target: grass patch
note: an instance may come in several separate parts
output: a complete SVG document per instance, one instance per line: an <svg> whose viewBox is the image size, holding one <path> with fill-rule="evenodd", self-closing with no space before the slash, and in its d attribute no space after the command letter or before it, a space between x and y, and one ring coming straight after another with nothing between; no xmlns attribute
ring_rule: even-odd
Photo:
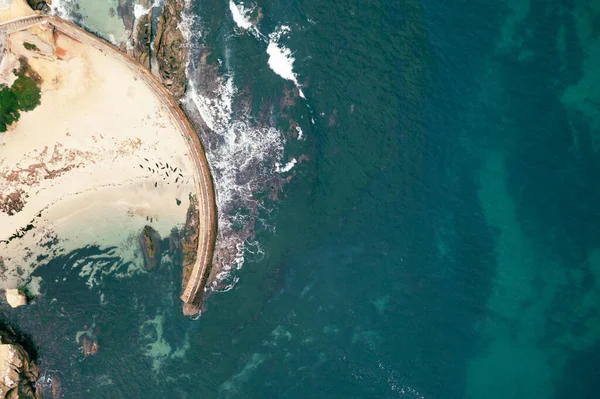
<svg viewBox="0 0 600 399"><path fill-rule="evenodd" d="M39 86L41 82L40 76L33 71L28 64L25 58L20 58L20 69L12 71L17 75L17 78L10 88L5 85L0 85L0 132L5 132L9 125L18 121L20 115L20 111L30 111L36 108L40 103L41 95Z"/></svg>
<svg viewBox="0 0 600 399"><path fill-rule="evenodd" d="M40 103L41 94L40 90L35 82L32 78L23 75L18 77L16 81L12 85L11 89L17 98L19 107L21 111L30 111L36 108Z"/></svg>
<svg viewBox="0 0 600 399"><path fill-rule="evenodd" d="M1 86L0 89L0 132L4 132L7 130L7 126L10 125L18 120L20 116L18 103L18 99L12 90L5 86Z"/></svg>
<svg viewBox="0 0 600 399"><path fill-rule="evenodd" d="M29 50L30 51L39 51L39 48L34 44L28 42L24 42L23 44L25 49Z"/></svg>

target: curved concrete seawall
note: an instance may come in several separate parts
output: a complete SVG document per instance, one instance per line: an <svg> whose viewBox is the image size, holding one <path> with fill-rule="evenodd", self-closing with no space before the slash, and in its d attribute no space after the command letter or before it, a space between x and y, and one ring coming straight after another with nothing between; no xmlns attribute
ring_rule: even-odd
<svg viewBox="0 0 600 399"><path fill-rule="evenodd" d="M194 166L193 180L197 199L198 225L198 244L195 263L188 281L181 295L181 299L184 303L184 313L190 315L198 313L201 297L206 279L206 274L210 270L216 238L216 209L215 196L211 174L203 147L195 130L177 102L165 87L147 70L133 58L123 53L116 47L85 31L72 23L55 16L41 16L37 15L22 19L18 23L18 27L10 21L6 22L6 27L24 29L33 24L51 24L55 30L81 43L91 46L105 55L121 62L154 92L183 135L189 154ZM110 70L105 72L110 75Z"/></svg>

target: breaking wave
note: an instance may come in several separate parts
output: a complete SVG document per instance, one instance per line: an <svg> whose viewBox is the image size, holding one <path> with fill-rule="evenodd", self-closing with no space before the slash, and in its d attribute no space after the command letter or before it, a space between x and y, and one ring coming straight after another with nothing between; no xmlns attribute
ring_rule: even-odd
<svg viewBox="0 0 600 399"><path fill-rule="evenodd" d="M299 91L299 95L303 98L305 98L304 94L302 91L301 86L298 82L297 77L293 70L294 63L295 59L291 50L282 44L280 42L281 37L288 34L291 30L288 26L282 25L269 35L269 40L266 52L269 56L268 63L270 68L278 75L287 80L293 81Z"/></svg>
<svg viewBox="0 0 600 399"><path fill-rule="evenodd" d="M265 52L269 55L268 64L271 70L284 79L292 81L299 90L299 95L305 99L304 94L298 81L297 76L293 71L295 59L291 50L281 43L281 38L289 34L291 30L290 26L282 25L276 28L268 37L261 33L255 25L251 22L250 16L254 8L247 9L243 3L237 4L230 0L229 7L233 19L236 25L243 30L251 33L258 39L268 44Z"/></svg>
<svg viewBox="0 0 600 399"><path fill-rule="evenodd" d="M254 197L255 192L263 190L279 169L283 156L285 141L282 134L274 127L257 125L245 117L235 116L232 110L232 103L237 90L233 83L233 75L219 78L219 87L212 98L205 94L198 88L192 73L190 75L189 86L184 104L188 108L193 107L191 114L196 110L209 129L200 129L200 135L204 144L216 187L216 199L218 211L218 232L214 262L220 271L216 281L227 289L238 281L230 272L241 268L245 260L244 254L252 247L259 248L254 251L261 252L258 243L250 241L254 235L254 226L260 210L265 205Z"/></svg>
<svg viewBox="0 0 600 399"><path fill-rule="evenodd" d="M250 19L249 14L251 10L245 8L243 4L237 5L231 0L229 2L229 8L232 15L233 19L237 26L243 29L252 29L253 25Z"/></svg>
<svg viewBox="0 0 600 399"><path fill-rule="evenodd" d="M229 63L225 60L226 74L220 73L217 67L206 64L203 57L207 52L198 41L190 41L188 69L188 86L183 104L198 130L203 143L214 180L218 213L218 233L213 263L218 271L216 278L208 289L224 291L231 289L238 281L234 271L239 270L248 259L259 260L264 252L254 237L255 226L260 223L261 229L274 230L267 217L272 211L263 199L256 199L256 193L263 193L281 185L280 171L289 171L294 165L293 161L281 167L286 141L283 134L269 123L263 123L251 118L249 101L239 93L235 83L235 73L228 68ZM194 25L193 32L199 32L198 26ZM245 22L237 21L244 26ZM236 6L229 5L239 11Z"/></svg>
<svg viewBox="0 0 600 399"><path fill-rule="evenodd" d="M50 14L52 15L59 16L66 19L71 20L73 19L72 12L75 8L76 4L75 0L53 0L50 5L50 10L51 8Z"/></svg>

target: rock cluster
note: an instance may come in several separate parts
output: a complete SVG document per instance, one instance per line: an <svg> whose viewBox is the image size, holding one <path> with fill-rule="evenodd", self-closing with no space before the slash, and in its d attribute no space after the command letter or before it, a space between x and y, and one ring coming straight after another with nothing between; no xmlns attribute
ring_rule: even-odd
<svg viewBox="0 0 600 399"><path fill-rule="evenodd" d="M80 336L79 341L83 355L87 357L91 355L95 355L98 351L98 342L96 337L89 333L85 333Z"/></svg>
<svg viewBox="0 0 600 399"><path fill-rule="evenodd" d="M145 266L147 270L151 270L155 268L159 264L160 256L160 242L161 238L157 231L152 228L153 227L146 225L141 234L139 239L142 250L144 257L145 262Z"/></svg>
<svg viewBox="0 0 600 399"><path fill-rule="evenodd" d="M52 1L40 0L27 0L28 3L30 7L34 10L45 12L45 13L50 11L50 6L49 8L48 2L52 3L50 2Z"/></svg>
<svg viewBox="0 0 600 399"><path fill-rule="evenodd" d="M188 54L186 41L179 27L182 21L182 15L184 8L184 0L166 0L163 6L162 12L158 20L157 28L154 39L154 44L160 77L163 84L173 95L176 99L182 97L185 92L187 83L186 72L186 62Z"/></svg>
<svg viewBox="0 0 600 399"><path fill-rule="evenodd" d="M0 399L15 399L22 398L39 399L42 397L36 393L35 384L39 374L38 366L32 362L27 352L19 345L13 342L3 334L0 337Z"/></svg>
<svg viewBox="0 0 600 399"><path fill-rule="evenodd" d="M187 83L186 70L188 51L185 38L180 28L182 21L182 15L185 5L185 0L165 0L154 27L151 21L151 11L141 16L135 23L133 39L134 44L131 55L147 68L159 77L164 86L172 93L175 98L180 98L184 95ZM142 0L140 5L146 9L151 8L151 2L147 0Z"/></svg>
<svg viewBox="0 0 600 399"><path fill-rule="evenodd" d="M151 11L141 15L135 22L133 12L129 13L121 12L120 14L123 19L125 26L134 31L133 40L133 48L130 49L130 54L141 64L149 70L151 70L152 50L152 25L150 19L151 15ZM149 11L152 4L151 0L140 0L140 6ZM121 9L125 10L125 6Z"/></svg>

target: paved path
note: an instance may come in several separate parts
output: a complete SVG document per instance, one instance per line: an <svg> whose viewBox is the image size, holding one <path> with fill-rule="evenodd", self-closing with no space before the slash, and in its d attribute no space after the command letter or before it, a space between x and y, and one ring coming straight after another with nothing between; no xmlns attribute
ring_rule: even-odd
<svg viewBox="0 0 600 399"><path fill-rule="evenodd" d="M194 179L198 204L199 222L197 258L188 282L181 296L184 305L184 313L194 311L194 304L199 300L202 293L206 273L212 261L216 236L216 206L212 178L203 147L195 130L174 98L154 76L134 59L122 52L116 47L89 33L69 22L55 16L34 16L11 21L0 25L0 32L14 32L45 21L50 22L59 31L83 43L90 45L105 54L117 58L123 62L153 90L179 126L189 150L189 154L195 165Z"/></svg>
<svg viewBox="0 0 600 399"><path fill-rule="evenodd" d="M33 16L29 16L16 19L0 24L0 32L5 33L10 33L15 32L20 30L24 30L32 26L40 23L46 20L46 16L38 15Z"/></svg>
<svg viewBox="0 0 600 399"><path fill-rule="evenodd" d="M32 26L40 23L44 21L46 17L44 16L37 15L33 16L29 16L15 19L4 23L0 23L0 61L4 52L7 47L7 35L14 32L26 29Z"/></svg>

